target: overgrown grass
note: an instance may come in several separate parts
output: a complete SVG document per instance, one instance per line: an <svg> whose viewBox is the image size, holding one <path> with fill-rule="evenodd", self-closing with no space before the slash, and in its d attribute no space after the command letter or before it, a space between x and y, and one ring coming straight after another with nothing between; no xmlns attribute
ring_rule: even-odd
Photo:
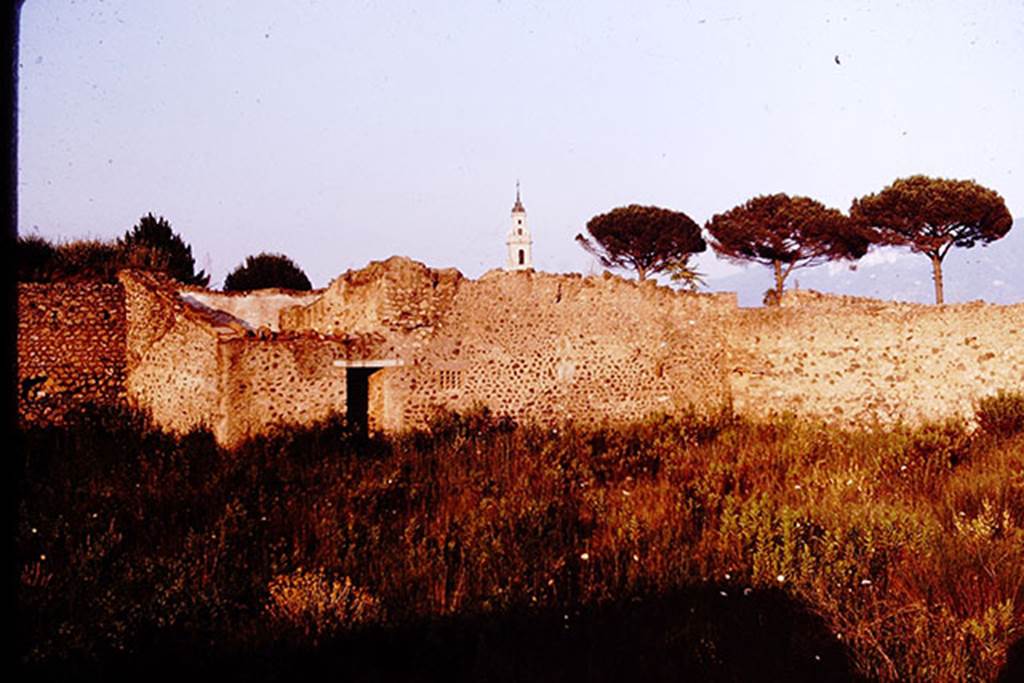
<svg viewBox="0 0 1024 683"><path fill-rule="evenodd" d="M997 436L1011 436L1024 430L1024 393L1017 393L1000 390L995 394L979 399L976 411L976 418L981 429L990 434Z"/></svg>
<svg viewBox="0 0 1024 683"><path fill-rule="evenodd" d="M142 244L125 244L123 240L106 240L92 239L52 242L39 235L20 236L16 245L17 277L18 282L52 283L57 282L73 283L85 281L116 283L118 270L131 268L152 271L167 272L171 267L170 255L164 250Z"/></svg>
<svg viewBox="0 0 1024 683"><path fill-rule="evenodd" d="M118 660L125 653L210 651L243 658L259 678L266 651L345 652L352 667L363 644L385 630L388 649L417 641L471 643L474 669L460 669L468 678L504 663L502 651L481 644L516 640L533 651L550 647L548 676L614 679L618 660L595 652L643 638L657 642L656 658L671 650L675 668L666 668L646 651L637 666L647 677L714 671L726 679L758 670L728 669L730 656L798 620L804 630L776 643L796 665L850 656L852 673L840 662L831 671L877 680L994 680L1011 644L1024 635L1024 434L982 403L973 435L960 422L850 432L788 417L755 423L729 414L654 419L628 427L543 429L516 425L483 412L440 419L430 430L388 438L360 439L337 420L256 440L231 453L220 449L206 432L175 439L157 431L140 414L85 413L67 427L30 430L22 434L28 457L16 541L22 576L18 602L23 660L40 673ZM591 668L569 674L556 659L585 651ZM436 679L462 665L450 660Z"/></svg>

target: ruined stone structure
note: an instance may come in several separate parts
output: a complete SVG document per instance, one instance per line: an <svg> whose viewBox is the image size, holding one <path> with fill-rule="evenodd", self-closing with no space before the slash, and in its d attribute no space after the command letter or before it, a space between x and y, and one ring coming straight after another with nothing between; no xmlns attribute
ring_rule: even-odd
<svg viewBox="0 0 1024 683"><path fill-rule="evenodd" d="M125 401L150 411L157 423L177 433L204 426L229 446L278 424L305 424L339 412L377 429L398 430L423 426L438 410L466 410L481 405L521 421L546 423L638 420L652 414L712 410L729 403L741 413L794 412L846 423L917 421L970 415L977 398L1000 389L1024 391L1024 304L925 306L792 291L778 308L739 309L734 295L692 294L610 276L553 275L530 270L492 271L473 281L450 269L436 270L404 258L395 257L340 276L325 289L306 293L268 291L231 295L182 287L148 273L122 272L119 285L23 285L20 291L21 414L24 421L53 420L78 403Z"/></svg>
<svg viewBox="0 0 1024 683"><path fill-rule="evenodd" d="M31 421L59 422L68 411L86 403L112 404L125 399L126 345L125 304L123 289L116 285L87 283L79 284L58 284L24 284L19 286L18 323L19 403L22 418Z"/></svg>
<svg viewBox="0 0 1024 683"><path fill-rule="evenodd" d="M786 292L780 307L740 310L731 337L731 391L736 411L746 413L785 411L826 417L846 423L895 422L915 423L955 416L970 417L977 399L1000 389L1024 391L1024 303L1002 306L979 302L941 306L890 302L801 291Z"/></svg>

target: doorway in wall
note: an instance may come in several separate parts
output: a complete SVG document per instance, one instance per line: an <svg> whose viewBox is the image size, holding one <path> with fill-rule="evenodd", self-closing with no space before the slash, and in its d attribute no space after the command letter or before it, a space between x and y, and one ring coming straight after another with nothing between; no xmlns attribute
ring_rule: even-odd
<svg viewBox="0 0 1024 683"><path fill-rule="evenodd" d="M334 367L345 368L346 392L345 410L347 422L356 432L364 434L371 430L399 428L399 424L387 421L388 403L384 385L389 371L380 373L381 370L401 367L405 363L400 359L374 359L372 360L334 360Z"/></svg>
<svg viewBox="0 0 1024 683"><path fill-rule="evenodd" d="M356 433L366 434L369 426L369 378L379 368L346 368L346 414L348 423Z"/></svg>

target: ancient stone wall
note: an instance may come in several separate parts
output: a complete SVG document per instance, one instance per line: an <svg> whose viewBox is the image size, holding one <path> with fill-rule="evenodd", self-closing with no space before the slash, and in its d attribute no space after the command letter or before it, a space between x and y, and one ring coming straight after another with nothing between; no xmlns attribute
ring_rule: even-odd
<svg viewBox="0 0 1024 683"><path fill-rule="evenodd" d="M120 275L126 290L129 348L128 396L132 403L151 412L158 423L178 433L198 427L209 427L220 442L232 447L248 437L266 432L275 424L307 424L346 410L346 369L334 366L334 361L374 355L379 338L373 335L347 335L327 336L308 331L274 332L264 325L252 330L253 322L210 306L219 301L230 301L233 314L267 310L260 302L254 308L235 304L234 297L211 296L200 299L190 290L181 291L175 284L148 273L125 272Z"/></svg>
<svg viewBox="0 0 1024 683"><path fill-rule="evenodd" d="M18 349L19 415L26 422L59 422L66 412L87 403L112 404L125 399L125 334L124 291L118 284L78 283L24 284L18 286Z"/></svg>
<svg viewBox="0 0 1024 683"><path fill-rule="evenodd" d="M346 369L334 366L334 360L346 358L346 349L342 341L309 335L275 336L266 338L235 338L222 341L220 352L222 379L225 403L226 422L217 433L218 440L229 445L237 444L247 437L265 432L276 424L308 424L336 414L344 414L346 409Z"/></svg>
<svg viewBox="0 0 1024 683"><path fill-rule="evenodd" d="M274 331L279 331L279 317L282 309L310 304L320 297L323 291L300 292L278 289L267 289L241 293L216 292L193 287L179 288L179 294L183 301L198 309L205 309L219 311L231 315L242 325L248 329L253 330L264 328Z"/></svg>
<svg viewBox="0 0 1024 683"><path fill-rule="evenodd" d="M342 276L310 299L225 296L185 289L155 274L121 272L121 285L24 285L21 289L19 341L22 416L26 419L57 419L65 407L84 400L112 402L124 399L151 412L157 423L176 433L206 425L222 443L233 445L276 424L306 424L346 410L353 397L364 396L370 426L393 430L422 426L439 411L485 407L524 422L634 421L652 414L713 409L731 402L738 413L759 414L788 411L847 423L912 422L970 415L978 398L999 389L1024 391L1024 304L996 306L977 303L936 307L791 291L776 308L738 309L734 295L694 295L615 277L493 271L476 280L397 257ZM269 329L276 313L281 331Z"/></svg>
<svg viewBox="0 0 1024 683"><path fill-rule="evenodd" d="M173 283L151 274L125 271L119 277L125 288L128 350L127 394L130 403L151 412L156 423L171 431L180 433L201 427L213 429L215 433L223 432L226 415L222 402L219 338L223 334L238 334L236 330L215 316L206 316L185 304L178 298Z"/></svg>
<svg viewBox="0 0 1024 683"><path fill-rule="evenodd" d="M970 417L977 398L1000 389L1024 391L1024 304L1001 306L978 303L938 306L889 302L804 292L788 292L781 307L740 310L730 340L732 355L731 390L737 411L756 414L789 410L799 414L821 416L845 423L858 423L937 420L955 416Z"/></svg>
<svg viewBox="0 0 1024 683"><path fill-rule="evenodd" d="M638 420L653 414L712 409L728 401L724 370L724 338L719 325L707 324L721 314L712 298L677 294L651 284L641 285L615 278L587 278L522 272L510 273L495 271L477 281L462 285L449 314L438 324L429 344L415 351L408 371L393 374L393 392L410 397L404 404L403 425L417 425L438 408L466 409L483 404L495 412L529 422L555 423L566 419L581 422Z"/></svg>
<svg viewBox="0 0 1024 683"><path fill-rule="evenodd" d="M721 318L735 310L735 297L679 294L650 282L642 285L614 277L583 278L575 275L493 271L476 281L465 280L454 271L434 271L407 259L394 258L335 280L321 299L303 310L284 311L281 324L306 327L326 333L343 329L374 330L384 338L377 351L381 357L403 361L403 367L383 370L372 378L371 387L380 425L392 429L420 426L441 409L462 410L484 405L496 413L534 422L628 420L692 408L707 409L728 402Z"/></svg>
<svg viewBox="0 0 1024 683"><path fill-rule="evenodd" d="M409 332L429 327L451 306L454 295L464 278L454 269L433 270L422 264L403 257L393 257L383 262L374 262L359 271L350 271L335 279L319 299L307 305L283 310L280 317L281 328L295 330L311 329L327 334L373 333L386 329Z"/></svg>

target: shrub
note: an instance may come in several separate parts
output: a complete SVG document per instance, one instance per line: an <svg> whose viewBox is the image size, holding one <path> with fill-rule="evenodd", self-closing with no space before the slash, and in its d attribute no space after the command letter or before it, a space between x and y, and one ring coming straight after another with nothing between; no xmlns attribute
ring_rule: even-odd
<svg viewBox="0 0 1024 683"><path fill-rule="evenodd" d="M282 254L273 254L264 252L254 256L247 256L244 263L238 266L225 277L223 290L227 292L249 291L258 289L279 288L301 291L309 291L313 287L303 270L290 258Z"/></svg>
<svg viewBox="0 0 1024 683"><path fill-rule="evenodd" d="M16 256L17 278L19 282L47 282L52 271L57 257L57 247L47 240L39 236L19 237L16 246Z"/></svg>
<svg viewBox="0 0 1024 683"><path fill-rule="evenodd" d="M55 244L39 236L19 237L16 253L18 280L22 282L87 281L115 282L117 270L122 267L122 251L115 243L97 240L79 240Z"/></svg>
<svg viewBox="0 0 1024 683"><path fill-rule="evenodd" d="M139 224L122 239L115 241L88 239L54 243L38 236L19 237L16 248L17 276L19 282L58 282L95 281L110 283L116 282L117 271L128 268L166 273L186 283L205 286L210 278L202 272L195 273L191 250L162 218L156 219L149 215L140 220Z"/></svg>
<svg viewBox="0 0 1024 683"><path fill-rule="evenodd" d="M1024 498L1021 439L970 438L960 422L844 431L787 415L760 422L730 415L657 417L631 425L524 427L483 410L439 417L427 431L369 438L353 436L338 419L251 439L235 452L221 450L206 431L178 437L158 432L142 414L95 411L73 415L66 426L24 430L27 469L19 496L15 543L20 581L17 600L23 657L44 661L80 658L103 663L111 651L138 651L143 638L165 644L184 633L217 656L222 653L264 654L269 643L345 651L372 637L401 631L429 643L429 624L446 623L467 643L476 643L477 626L495 629L510 615L522 615L521 632L533 630L537 615L553 614L568 637L578 637L577 615L620 601L708 591L724 621L709 624L709 632L728 627L728 611L768 590L813 610L831 631L826 640L849 647L860 676L870 680L991 680L1024 623ZM624 643L639 636L617 621ZM704 642L678 640L697 655Z"/></svg>
<svg viewBox="0 0 1024 683"><path fill-rule="evenodd" d="M185 242L172 228L169 222L163 216L157 217L150 213L140 218L139 222L118 241L118 245L128 254L141 248L144 254L139 258L151 267L162 271L182 283L204 287L209 284L209 276L203 271L196 272L191 246Z"/></svg>
<svg viewBox="0 0 1024 683"><path fill-rule="evenodd" d="M383 613L380 603L372 594L353 585L349 578L337 579L329 578L323 570L309 571L300 567L289 574L278 575L272 579L268 586L269 596L267 611L271 620L279 625L298 630L304 636L315 643L322 639L354 626L381 621Z"/></svg>
<svg viewBox="0 0 1024 683"><path fill-rule="evenodd" d="M984 432L997 437L1007 437L1024 431L1024 393L999 390L996 394L982 398L978 401L975 411L975 418L980 429Z"/></svg>

